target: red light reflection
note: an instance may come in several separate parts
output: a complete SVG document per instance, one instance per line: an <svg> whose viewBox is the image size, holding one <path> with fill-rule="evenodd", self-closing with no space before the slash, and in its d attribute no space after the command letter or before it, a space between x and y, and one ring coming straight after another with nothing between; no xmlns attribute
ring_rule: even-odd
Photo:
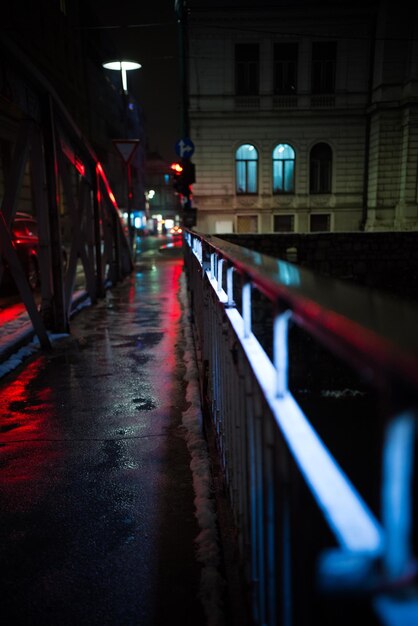
<svg viewBox="0 0 418 626"><path fill-rule="evenodd" d="M106 189L107 194L113 206L117 209L118 209L117 203L116 202L115 197L111 189L108 181L102 166L100 162L97 162L96 167L96 172L100 178L103 182Z"/></svg>
<svg viewBox="0 0 418 626"><path fill-rule="evenodd" d="M8 306L4 310L0 310L0 327L3 328L7 324L14 321L22 314L26 312L26 308L22 302Z"/></svg>
<svg viewBox="0 0 418 626"><path fill-rule="evenodd" d="M16 498L16 488L22 489L25 493L33 489L36 482L36 490L39 495L43 482L39 480L48 473L48 469L51 459L57 455L57 451L50 444L51 434L51 418L54 413L51 388L39 383L38 378L43 368L44 357L39 357L25 368L16 378L0 389L0 405L2 409L0 416L0 460L2 467L0 475L0 487L4 496L9 496ZM18 493L24 506L24 493Z"/></svg>
<svg viewBox="0 0 418 626"><path fill-rule="evenodd" d="M85 176L85 167L82 161L77 157L75 157L75 160L74 165L77 170L81 176Z"/></svg>
<svg viewBox="0 0 418 626"><path fill-rule="evenodd" d="M181 309L178 295L180 286L179 282L182 273L183 261L178 259L178 262L165 267L159 278L161 287L161 293L168 296L164 305L164 309L167 319L165 324L165 329L162 349L166 355L166 363L169 369L173 369L176 364L176 356L173 347L178 341L177 335L179 328L179 322L181 315Z"/></svg>

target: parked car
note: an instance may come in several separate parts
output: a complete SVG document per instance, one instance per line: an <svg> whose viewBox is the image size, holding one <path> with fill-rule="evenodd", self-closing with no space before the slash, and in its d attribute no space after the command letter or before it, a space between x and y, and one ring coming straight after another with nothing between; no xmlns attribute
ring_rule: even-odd
<svg viewBox="0 0 418 626"><path fill-rule="evenodd" d="M170 235L174 237L182 237L182 232L183 232L181 227L176 225L177 226L174 226L170 229L169 234Z"/></svg>
<svg viewBox="0 0 418 626"><path fill-rule="evenodd" d="M21 212L17 212L11 228L12 236L12 241L26 275L29 284L32 290L36 290L40 285L40 274L38 254L39 248L38 228L36 218L29 214ZM62 250L64 272L66 271L67 263L67 255L65 249Z"/></svg>
<svg viewBox="0 0 418 626"><path fill-rule="evenodd" d="M12 224L12 241L21 262L30 286L34 290L39 287L40 281L38 254L38 245L39 243L37 225L36 219L32 215L18 212Z"/></svg>

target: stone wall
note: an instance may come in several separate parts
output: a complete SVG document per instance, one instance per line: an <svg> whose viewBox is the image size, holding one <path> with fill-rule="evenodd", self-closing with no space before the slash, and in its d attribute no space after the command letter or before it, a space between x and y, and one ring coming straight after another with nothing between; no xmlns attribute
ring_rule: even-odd
<svg viewBox="0 0 418 626"><path fill-rule="evenodd" d="M278 258L291 261L325 275L340 279L350 280L362 285L376 288L404 298L418 301L418 232L361 232L357 233L279 234L236 234L220 235L220 237L232 243Z"/></svg>

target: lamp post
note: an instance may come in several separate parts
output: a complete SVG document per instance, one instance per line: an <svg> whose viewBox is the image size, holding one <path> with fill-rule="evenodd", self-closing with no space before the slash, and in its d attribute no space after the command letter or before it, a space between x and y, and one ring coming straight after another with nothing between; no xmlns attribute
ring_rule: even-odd
<svg viewBox="0 0 418 626"><path fill-rule="evenodd" d="M138 142L140 140L136 140L129 142L128 131L128 111L127 113L128 103L127 72L130 71L139 69L143 66L141 64L133 61L121 60L123 61L112 61L103 63L102 65L106 70L120 71L123 97L124 129L126 135L125 139L128 143ZM131 158L125 159L123 155L126 169L127 191L127 205L129 238L131 249L133 248L133 241L134 237L132 221L132 205L133 199ZM133 157L133 153L129 156Z"/></svg>
<svg viewBox="0 0 418 626"><path fill-rule="evenodd" d="M188 11L187 0L175 0L175 10L177 17L179 38L180 60L181 105L181 129L182 137L189 137L190 132L189 115L189 71L188 67L189 59L189 45L188 22Z"/></svg>

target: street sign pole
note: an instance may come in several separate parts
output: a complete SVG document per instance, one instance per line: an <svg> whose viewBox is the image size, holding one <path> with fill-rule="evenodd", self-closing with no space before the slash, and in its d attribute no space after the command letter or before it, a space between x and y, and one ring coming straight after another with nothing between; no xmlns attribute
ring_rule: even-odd
<svg viewBox="0 0 418 626"><path fill-rule="evenodd" d="M128 200L127 202L128 224L128 228L129 240L131 251L133 251L134 235L134 225L132 222L132 210L133 198L132 175L132 169L131 164L129 161L126 165L127 177Z"/></svg>
<svg viewBox="0 0 418 626"><path fill-rule="evenodd" d="M125 165L126 175L127 199L128 229L130 249L133 253L134 233L134 226L132 222L133 195L132 176L132 167L131 162L139 144L139 139L132 139L128 140L118 139L113 141L114 145Z"/></svg>
<svg viewBox="0 0 418 626"><path fill-rule="evenodd" d="M182 137L175 145L175 149L176 153L181 159L181 163L185 171L190 163L190 159L194 153L195 148L192 140L188 137ZM192 203L190 195L190 190L188 186L183 195L184 199L183 210L189 211L192 207Z"/></svg>

